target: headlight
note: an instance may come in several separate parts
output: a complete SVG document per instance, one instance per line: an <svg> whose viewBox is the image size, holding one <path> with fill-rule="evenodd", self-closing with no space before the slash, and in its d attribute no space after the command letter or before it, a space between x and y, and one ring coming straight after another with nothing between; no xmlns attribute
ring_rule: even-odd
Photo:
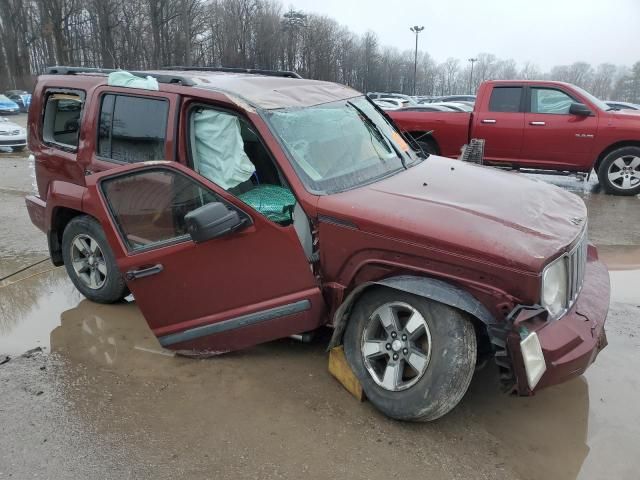
<svg viewBox="0 0 640 480"><path fill-rule="evenodd" d="M542 281L542 287L541 304L549 313L551 318L557 319L567 307L567 287L568 283L567 268L565 257L561 257L546 267L543 272Z"/></svg>

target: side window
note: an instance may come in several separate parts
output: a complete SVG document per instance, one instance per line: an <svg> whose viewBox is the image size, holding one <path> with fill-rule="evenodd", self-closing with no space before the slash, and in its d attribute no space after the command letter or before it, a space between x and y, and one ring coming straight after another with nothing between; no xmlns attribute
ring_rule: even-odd
<svg viewBox="0 0 640 480"><path fill-rule="evenodd" d="M192 179L181 174L167 169L154 169L103 180L101 187L115 221L129 250L136 250L158 244L164 244L187 239L188 235L184 219L186 214L208 203L221 201L216 195L199 184Z"/></svg>
<svg viewBox="0 0 640 480"><path fill-rule="evenodd" d="M489 111L494 112L520 112L521 103L523 88L521 87L494 87L490 98L489 107Z"/></svg>
<svg viewBox="0 0 640 480"><path fill-rule="evenodd" d="M539 88L531 88L531 107L530 109L532 113L565 115L569 114L571 103L575 101L568 95L561 91L555 89Z"/></svg>
<svg viewBox="0 0 640 480"><path fill-rule="evenodd" d="M191 160L194 170L224 189L274 222L281 224L289 224L292 220L292 212L296 201L292 192L284 182L272 158L249 123L233 113L203 106L190 109L189 126Z"/></svg>
<svg viewBox="0 0 640 480"><path fill-rule="evenodd" d="M98 145L97 154L101 157L125 163L133 163L152 160L165 160L165 144L169 104L166 100L123 95L107 94L102 97L98 130Z"/></svg>
<svg viewBox="0 0 640 480"><path fill-rule="evenodd" d="M46 99L44 109L42 135L45 142L54 144L73 149L77 148L79 139L80 121L83 108L84 95L82 92L64 91L50 91L46 93Z"/></svg>

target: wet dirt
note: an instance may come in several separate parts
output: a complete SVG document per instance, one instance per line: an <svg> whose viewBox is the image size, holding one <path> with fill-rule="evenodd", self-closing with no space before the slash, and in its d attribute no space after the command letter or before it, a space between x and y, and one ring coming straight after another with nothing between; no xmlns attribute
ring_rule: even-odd
<svg viewBox="0 0 640 480"><path fill-rule="evenodd" d="M0 448L0 478L265 478L315 478L554 479L637 479L640 468L640 328L640 199L603 196L591 182L575 187L576 179L549 177L551 181L580 194L588 204L591 240L599 244L600 256L611 269L612 301L607 327L609 343L585 375L568 383L541 391L531 399L501 395L492 365L476 373L466 397L452 413L431 424L409 424L388 420L367 403L358 403L327 373L326 334L305 345L286 339L208 360L193 360L174 356L160 347L135 304L100 305L84 300L69 281L64 270L45 262L0 283L0 354L8 354L12 360L0 366L0 422L4 433ZM0 277L47 257L44 235L31 226L18 192L30 190L29 168L22 158L0 156ZM19 354L39 345L44 352L24 359Z"/></svg>

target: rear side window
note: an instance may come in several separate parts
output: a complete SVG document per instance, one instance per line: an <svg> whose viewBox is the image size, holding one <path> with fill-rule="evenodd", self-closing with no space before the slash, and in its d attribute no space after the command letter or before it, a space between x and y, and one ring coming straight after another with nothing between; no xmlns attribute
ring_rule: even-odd
<svg viewBox="0 0 640 480"><path fill-rule="evenodd" d="M169 105L167 100L109 94L103 97L100 112L98 132L98 155L103 158L125 163L133 163L154 160L165 160L165 143Z"/></svg>
<svg viewBox="0 0 640 480"><path fill-rule="evenodd" d="M522 87L495 87L492 92L489 104L489 111L494 112L520 112L523 89Z"/></svg>
<svg viewBox="0 0 640 480"><path fill-rule="evenodd" d="M67 149L76 149L79 141L80 122L83 106L84 94L80 92L62 90L58 91L52 90L46 93L46 98L43 117L43 130L42 128L43 140L47 143L54 144Z"/></svg>

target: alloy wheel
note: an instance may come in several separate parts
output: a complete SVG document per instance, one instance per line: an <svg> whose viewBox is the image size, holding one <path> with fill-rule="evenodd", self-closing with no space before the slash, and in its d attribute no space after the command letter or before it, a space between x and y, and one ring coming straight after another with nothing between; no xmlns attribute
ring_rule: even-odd
<svg viewBox="0 0 640 480"><path fill-rule="evenodd" d="M95 290L100 289L105 283L107 279L107 268L103 253L97 241L90 236L85 234L80 234L75 237L71 243L71 258L73 268L78 278L89 288Z"/></svg>
<svg viewBox="0 0 640 480"><path fill-rule="evenodd" d="M361 350L365 367L376 384L388 391L400 391L411 387L422 377L427 369L431 354L431 335L427 322L421 313L410 305L403 302L390 302L382 305L374 311L362 333L361 344Z"/></svg>
<svg viewBox="0 0 640 480"><path fill-rule="evenodd" d="M628 190L637 187L640 183L640 157L632 155L625 155L617 159L610 165L607 173L609 181L616 187L623 190Z"/></svg>

